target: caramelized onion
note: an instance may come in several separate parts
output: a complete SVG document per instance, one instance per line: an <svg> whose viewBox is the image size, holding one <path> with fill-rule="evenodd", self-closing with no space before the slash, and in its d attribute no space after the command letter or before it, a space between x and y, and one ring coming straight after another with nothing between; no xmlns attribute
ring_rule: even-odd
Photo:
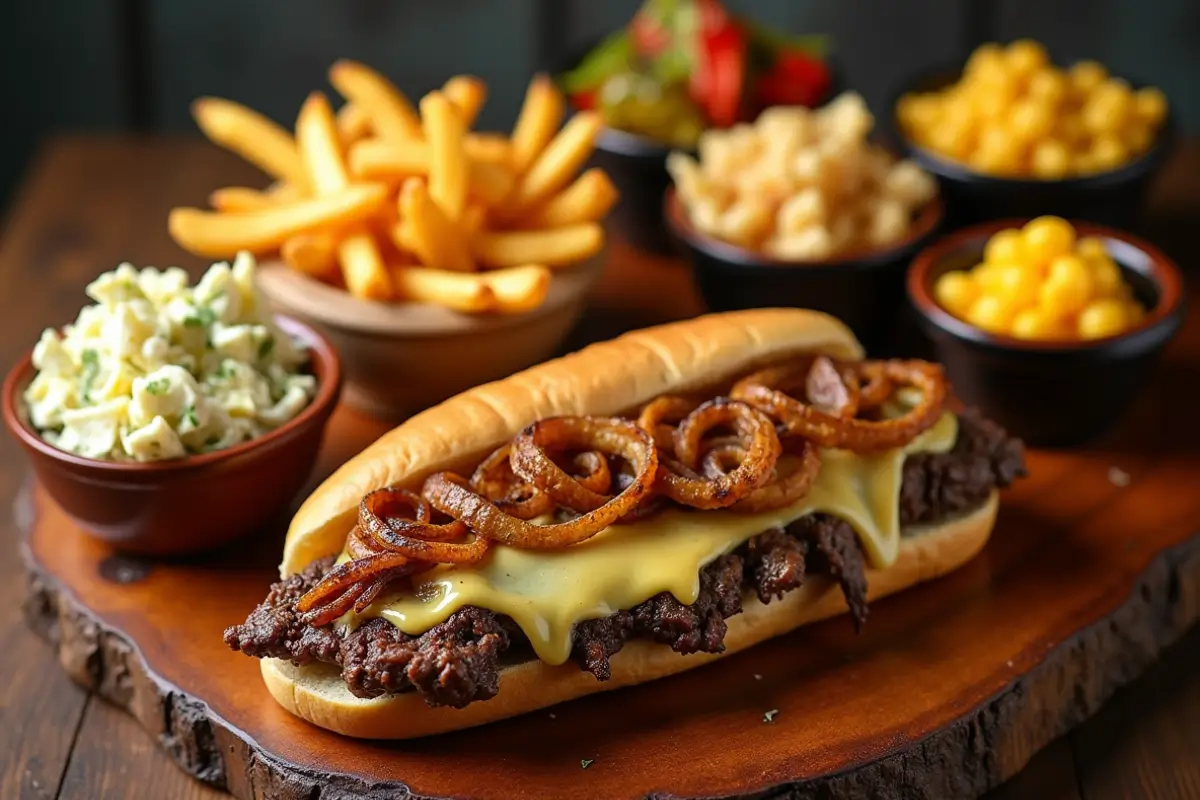
<svg viewBox="0 0 1200 800"><path fill-rule="evenodd" d="M651 433L657 446L666 453L673 452L674 445L673 440L674 427L699 406L700 403L680 396L665 395L655 399L643 407L637 421L638 426Z"/></svg>
<svg viewBox="0 0 1200 800"><path fill-rule="evenodd" d="M613 498L602 498L601 504L566 522L538 526L506 514L488 499L472 491L465 480L451 473L436 473L426 480L422 491L433 507L463 523L469 528L498 543L526 549L557 549L584 541L634 511L643 497L649 494L658 468L658 454L650 436L631 422L614 418L571 417L546 419L530 426L525 444L514 447L514 472L527 471L522 477L533 482L538 480L564 494L575 493L576 498L585 497L586 488L564 489L574 479L564 473L545 453L537 443L544 442L553 447L595 450L617 456L631 463L636 471L632 482ZM523 448L525 453L521 460L515 456Z"/></svg>
<svg viewBox="0 0 1200 800"><path fill-rule="evenodd" d="M797 365L770 368L748 376L734 386L731 395L772 415L785 425L789 434L807 438L824 447L847 449L856 452L871 452L903 446L936 423L942 412L946 397L946 382L940 367L925 361L902 361L865 362L859 369L867 376L877 375L880 381L886 380L895 386L911 386L921 390L921 401L901 417L876 421L840 418L824 412L807 403L785 394L779 387L794 382L797 376Z"/></svg>
<svg viewBox="0 0 1200 800"><path fill-rule="evenodd" d="M386 582L425 569L429 565L413 561L398 553L379 552L339 564L297 601L296 610L301 613L304 621L316 626L329 624L349 611L372 583L382 579Z"/></svg>
<svg viewBox="0 0 1200 800"><path fill-rule="evenodd" d="M514 474L510 464L511 443L506 443L491 454L477 467L470 481L470 485L473 490L494 503L505 512L520 519L527 520L550 513L554 507L554 500Z"/></svg>
<svg viewBox="0 0 1200 800"><path fill-rule="evenodd" d="M710 509L727 507L744 498L768 481L780 453L780 445L772 420L746 403L719 399L702 404L681 421L673 436L675 452L680 470L667 463L658 473L663 493L675 501L698 509ZM698 476L702 458L701 446L704 435L717 426L731 426L738 435L748 441L743 458L736 468L715 476Z"/></svg>
<svg viewBox="0 0 1200 800"><path fill-rule="evenodd" d="M389 487L371 492L360 503L359 526L387 551L404 555L411 559L439 563L476 564L485 557L490 547L489 541L481 535L471 533L463 522L457 519L445 524L431 524L428 502L422 497L406 490ZM390 515L397 504L417 509L417 519L411 520ZM466 542L455 542L467 536L472 537Z"/></svg>
<svg viewBox="0 0 1200 800"><path fill-rule="evenodd" d="M607 493L611 479L609 468L601 453L613 454L633 463L646 455L640 452L644 447L653 445L645 442L645 434L632 423L623 420L582 417L552 417L533 423L514 438L510 459L513 472L531 485L550 496L560 506L582 513L593 511L611 501ZM604 487L597 492L598 483L592 479L586 484L561 468L547 452L548 448L559 453L582 450L595 451L590 458L596 462L592 475L602 475Z"/></svg>

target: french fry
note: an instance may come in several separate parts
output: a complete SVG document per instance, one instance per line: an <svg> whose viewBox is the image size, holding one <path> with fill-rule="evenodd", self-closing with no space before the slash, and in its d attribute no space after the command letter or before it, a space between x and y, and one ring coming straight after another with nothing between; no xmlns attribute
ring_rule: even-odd
<svg viewBox="0 0 1200 800"><path fill-rule="evenodd" d="M409 99L390 81L374 70L361 63L345 59L337 61L329 70L329 81L347 101L361 109L370 121L372 128L383 139L398 143L404 139L420 137L422 133L421 122Z"/></svg>
<svg viewBox="0 0 1200 800"><path fill-rule="evenodd" d="M400 299L414 302L435 304L466 313L483 313L495 309L497 305L495 294L481 274L460 272L416 266L399 266L392 269L392 279Z"/></svg>
<svg viewBox="0 0 1200 800"><path fill-rule="evenodd" d="M483 163L491 164L511 170L513 159L513 151L511 143L505 135L493 133L468 133L464 139L464 151L469 159Z"/></svg>
<svg viewBox="0 0 1200 800"><path fill-rule="evenodd" d="M312 228L341 226L368 215L379 209L387 198L387 186L379 183L360 183L349 186L341 192L279 205L261 210L239 214L229 214L184 207L172 209L167 224L172 238L184 248L195 254L215 258L230 258L242 249L260 253L278 248L289 238Z"/></svg>
<svg viewBox="0 0 1200 800"><path fill-rule="evenodd" d="M473 238L472 247L475 258L483 265L489 267L510 267L531 264L542 264L552 267L559 267L577 263L593 256L603 248L604 236L602 227L595 223L584 223L554 229L534 231L517 231L483 232Z"/></svg>
<svg viewBox="0 0 1200 800"><path fill-rule="evenodd" d="M544 301L551 282L551 272L547 267L540 265L526 265L485 272L479 274L489 285L496 299L496 312L508 314L526 313L539 307Z"/></svg>
<svg viewBox="0 0 1200 800"><path fill-rule="evenodd" d="M294 140L286 130L259 113L232 101L211 97L203 97L194 101L191 106L192 115L206 137L215 143L237 154L273 177L302 186L306 184L305 172Z"/></svg>
<svg viewBox="0 0 1200 800"><path fill-rule="evenodd" d="M238 213L265 209L277 204L277 200L273 198L270 193L247 187L225 187L212 191L209 196L209 204L218 211L230 213Z"/></svg>
<svg viewBox="0 0 1200 800"><path fill-rule="evenodd" d="M472 202L467 204L459 221L458 226L462 236L468 240L482 230L487 218L487 207L481 204Z"/></svg>
<svg viewBox="0 0 1200 800"><path fill-rule="evenodd" d="M430 158L429 183L429 194L451 220L457 220L461 215L466 200L467 178L467 164L463 142L465 131L462 115L455 104L443 93L434 90L420 100L421 117Z"/></svg>
<svg viewBox="0 0 1200 800"><path fill-rule="evenodd" d="M336 116L337 127L340 139L344 148L348 147L356 142L368 137L372 131L370 120L360 107L350 103L345 103L338 110Z"/></svg>
<svg viewBox="0 0 1200 800"><path fill-rule="evenodd" d="M330 280L338 275L337 242L333 235L327 232L306 232L294 236L286 240L280 247L280 254L283 261L293 268L322 280Z"/></svg>
<svg viewBox="0 0 1200 800"><path fill-rule="evenodd" d="M581 223L598 221L606 215L619 198L619 193L609 177L602 169L593 168L584 172L564 190L540 206L520 221L520 227L529 229L554 228Z"/></svg>
<svg viewBox="0 0 1200 800"><path fill-rule="evenodd" d="M414 253L426 266L457 271L472 271L475 267L468 245L468 239L454 222L447 217L420 179L409 179L403 184L399 197L400 222L394 236L400 246Z"/></svg>
<svg viewBox="0 0 1200 800"><path fill-rule="evenodd" d="M410 141L399 147L391 147L387 143L376 140L365 140L350 148L348 159L351 175L357 179L384 181L401 181L413 177L427 177L430 173L430 151L423 141ZM512 172L497 165L468 159L467 195L493 208L503 202L513 188L514 178Z"/></svg>
<svg viewBox="0 0 1200 800"><path fill-rule="evenodd" d="M602 126L602 121L599 115L593 112L579 112L571 119L546 147L525 173L508 201L514 214L527 209L547 199L567 185L589 157Z"/></svg>
<svg viewBox="0 0 1200 800"><path fill-rule="evenodd" d="M322 93L313 91L305 101L297 118L296 131L297 144L311 184L320 196L342 191L350 185L334 116L328 101ZM337 255L348 290L355 296L367 299L385 300L391 297L390 280L380 252L363 219L360 225L337 244Z"/></svg>
<svg viewBox="0 0 1200 800"><path fill-rule="evenodd" d="M513 167L519 173L523 173L531 166L554 136L559 127L564 111L564 99L547 74L538 74L530 83L512 135Z"/></svg>
<svg viewBox="0 0 1200 800"><path fill-rule="evenodd" d="M451 78L442 86L442 91L458 108L466 129L471 129L474 125L479 113L487 99L487 86L482 80L474 76L466 75L460 75Z"/></svg>

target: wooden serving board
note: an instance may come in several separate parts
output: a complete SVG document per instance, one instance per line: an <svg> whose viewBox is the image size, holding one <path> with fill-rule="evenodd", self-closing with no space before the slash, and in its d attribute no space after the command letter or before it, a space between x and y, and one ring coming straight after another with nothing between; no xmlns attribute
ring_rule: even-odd
<svg viewBox="0 0 1200 800"><path fill-rule="evenodd" d="M1195 378L1168 362L1122 428L1104 446L1085 451L1031 454L1032 477L1007 494L993 539L981 555L952 575L875 604L864 634L856 637L845 617L818 624L706 667L651 684L599 695L481 728L412 742L378 743L350 740L310 726L277 707L261 684L256 661L225 649L221 630L243 618L274 578L283 528L201 561L150 564L125 558L83 535L33 483L19 504L29 576L28 619L57 647L62 665L77 680L132 713L189 773L243 798L448 797L490 798L787 797L975 797L1017 772L1034 752L1094 712L1118 686L1132 680L1200 615L1200 427L1173 428L1168 421L1186 419ZM381 432L379 423L340 409L329 429L319 474L325 474Z"/></svg>

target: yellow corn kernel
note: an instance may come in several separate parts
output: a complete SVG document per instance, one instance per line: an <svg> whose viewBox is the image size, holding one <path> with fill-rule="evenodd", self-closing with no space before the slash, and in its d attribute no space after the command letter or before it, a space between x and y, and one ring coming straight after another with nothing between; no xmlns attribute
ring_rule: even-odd
<svg viewBox="0 0 1200 800"><path fill-rule="evenodd" d="M934 286L934 296L938 303L949 312L960 317L965 317L980 294L980 289L972 275L964 271L958 270L945 273L938 278Z"/></svg>
<svg viewBox="0 0 1200 800"><path fill-rule="evenodd" d="M966 317L968 322L986 331L993 333L1006 333L1014 317L1014 310L999 296L985 294L977 299L972 305Z"/></svg>
<svg viewBox="0 0 1200 800"><path fill-rule="evenodd" d="M1005 263L1020 262L1023 258L1023 243L1021 231L1016 229L1005 229L992 235L985 245L983 253L985 262L990 263Z"/></svg>
<svg viewBox="0 0 1200 800"><path fill-rule="evenodd" d="M1077 331L1080 337L1087 339L1094 339L1117 335L1125 330L1127 323L1127 313L1122 303L1116 299L1107 298L1096 300L1087 305L1080 313L1077 322Z"/></svg>
<svg viewBox="0 0 1200 800"><path fill-rule="evenodd" d="M1046 263L1070 252L1073 248L1075 236L1074 229L1066 220L1055 216L1041 216L1027 223L1021 231L1023 250L1026 259L1036 262Z"/></svg>

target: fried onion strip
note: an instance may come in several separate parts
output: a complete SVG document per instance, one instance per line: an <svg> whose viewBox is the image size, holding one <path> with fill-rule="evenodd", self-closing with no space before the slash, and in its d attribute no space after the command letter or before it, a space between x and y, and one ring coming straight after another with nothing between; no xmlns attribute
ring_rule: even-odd
<svg viewBox="0 0 1200 800"><path fill-rule="evenodd" d="M856 452L873 452L903 446L922 432L933 426L941 416L947 393L946 381L940 367L924 361L887 361L883 362L865 362L860 369L869 376L876 370L881 378L899 386L911 386L921 391L921 401L901 417L876 421L840 418L822 411L810 404L789 396L778 388L796 379L796 365L790 365L766 369L742 379L734 386L731 395L752 405L780 420L790 435L803 436L825 447L847 449Z"/></svg>
<svg viewBox="0 0 1200 800"><path fill-rule="evenodd" d="M367 494L360 503L359 524L384 549L416 560L440 563L476 564L485 557L490 547L489 539L476 533L472 533L462 521L457 519L445 524L433 524L429 522L431 516L427 499L406 490L388 487ZM397 504L416 509L417 520L410 520L389 514ZM454 541L469 536L467 543Z"/></svg>

